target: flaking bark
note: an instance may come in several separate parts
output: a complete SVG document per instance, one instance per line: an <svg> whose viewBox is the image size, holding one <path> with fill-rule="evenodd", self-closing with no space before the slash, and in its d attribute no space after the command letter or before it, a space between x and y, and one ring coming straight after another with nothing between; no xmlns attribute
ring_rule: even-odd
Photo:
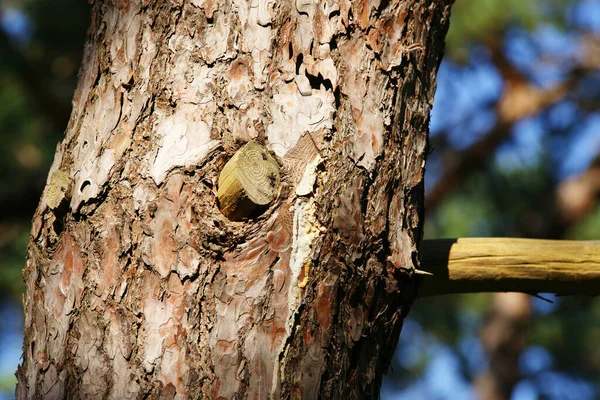
<svg viewBox="0 0 600 400"><path fill-rule="evenodd" d="M66 137L58 147L49 177L59 171L70 178L70 186L50 179L33 221L26 271L24 360L18 371L17 398L376 398L405 317L417 291L413 277L422 225L424 164L427 150L428 121L450 8L448 1L210 1L194 0L165 2L94 2L90 31ZM253 139L264 143L283 168L280 198L259 218L232 223L217 209L216 184L220 169L242 144Z"/></svg>

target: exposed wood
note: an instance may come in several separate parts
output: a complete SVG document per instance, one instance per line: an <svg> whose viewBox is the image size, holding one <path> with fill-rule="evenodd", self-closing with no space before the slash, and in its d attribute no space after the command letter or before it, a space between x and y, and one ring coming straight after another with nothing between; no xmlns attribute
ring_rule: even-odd
<svg viewBox="0 0 600 400"><path fill-rule="evenodd" d="M421 244L422 268L434 275L422 277L419 292L420 297L453 293L490 292L520 292L531 293L546 292L564 295L600 295L600 241L568 241L503 238L461 238L457 239L425 240Z"/></svg>
<svg viewBox="0 0 600 400"><path fill-rule="evenodd" d="M51 125L48 130L58 131L62 131L69 117L70 107L65 107L64 102L56 98L56 94L52 89L44 75L38 72L41 65L34 66L31 59L28 59L18 47L12 42L8 34L4 31L0 29L0 52L2 53L3 65L6 65L17 77L19 81L28 92L28 100L36 107L36 111L44 114L48 121ZM0 19L3 15L3 10L0 10Z"/></svg>
<svg viewBox="0 0 600 400"><path fill-rule="evenodd" d="M279 167L276 161L265 147L251 140L237 151L231 159L226 163L219 176L218 189L217 193L221 211L231 220L238 220L251 217L265 210L268 205L276 198L280 183Z"/></svg>

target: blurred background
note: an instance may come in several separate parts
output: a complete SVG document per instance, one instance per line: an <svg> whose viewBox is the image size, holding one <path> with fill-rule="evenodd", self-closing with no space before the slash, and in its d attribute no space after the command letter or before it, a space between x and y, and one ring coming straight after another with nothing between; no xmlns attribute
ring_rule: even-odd
<svg viewBox="0 0 600 400"><path fill-rule="evenodd" d="M440 68L431 124L432 153L427 163L426 190L426 238L481 236L502 236L559 239L600 239L600 1L552 0L458 0L454 6L445 59ZM405 323L397 352L382 391L383 399L600 399L600 298L533 296L512 293L445 296L418 300ZM54 152L67 124L88 21L89 6L81 0L0 0L0 215L0 400L14 398L15 372L21 352L23 269L31 218L39 200Z"/></svg>

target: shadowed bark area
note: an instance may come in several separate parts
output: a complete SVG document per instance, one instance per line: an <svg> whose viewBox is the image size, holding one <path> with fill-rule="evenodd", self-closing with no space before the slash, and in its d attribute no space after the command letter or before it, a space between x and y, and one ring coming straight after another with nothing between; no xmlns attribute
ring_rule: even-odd
<svg viewBox="0 0 600 400"><path fill-rule="evenodd" d="M377 398L405 316L416 294L417 247L422 229L424 163L427 150L429 117L451 2L417 1L335 1L297 2L195 1L185 2L98 2L93 5L90 32L66 137L58 147L47 185L33 220L26 271L24 360L18 371L17 398ZM281 168L281 191L262 216L236 222L228 220L217 208L218 173L235 152L251 139L265 146Z"/></svg>

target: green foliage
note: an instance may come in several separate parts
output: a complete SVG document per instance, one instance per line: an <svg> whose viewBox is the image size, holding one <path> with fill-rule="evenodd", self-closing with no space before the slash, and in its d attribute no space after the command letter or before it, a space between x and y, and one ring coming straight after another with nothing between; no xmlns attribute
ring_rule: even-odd
<svg viewBox="0 0 600 400"><path fill-rule="evenodd" d="M566 0L555 0L551 1L533 0L529 1L515 0L459 0L453 5L450 28L447 37L447 53L449 57L458 62L466 62L470 56L470 47L476 44L486 45L492 42L497 42L502 36L505 30L514 27L531 31L544 23L550 23L558 25L562 24L566 5L573 2Z"/></svg>
<svg viewBox="0 0 600 400"><path fill-rule="evenodd" d="M11 300L15 302L20 302L22 293L24 292L24 285L21 272L24 266L25 252L28 242L30 225L26 223L19 222L0 224L0 255L1 259L0 276L0 292L4 296L6 296L6 300Z"/></svg>
<svg viewBox="0 0 600 400"><path fill-rule="evenodd" d="M597 205L596 209L591 213L584 219L574 226L567 232L566 237L573 240L600 240L600 205Z"/></svg>
<svg viewBox="0 0 600 400"><path fill-rule="evenodd" d="M427 214L425 226L425 238L443 238L477 236L491 236L493 230L489 222L489 216L493 215L493 206L488 195L486 177L482 175L470 177L466 183L464 189L449 198L444 202L444 206L440 208L433 214Z"/></svg>
<svg viewBox="0 0 600 400"><path fill-rule="evenodd" d="M558 308L555 312L542 316L538 316L535 322L531 327L530 340L547 348L554 357L555 364L559 369L580 375L592 380L597 380L599 376L600 362L600 353L597 345L600 338L600 303L589 298L577 297L570 297L562 299Z"/></svg>
<svg viewBox="0 0 600 400"><path fill-rule="evenodd" d="M0 377L0 393L4 392L9 393L13 392L17 382L16 378L14 374L5 374L1 376Z"/></svg>
<svg viewBox="0 0 600 400"><path fill-rule="evenodd" d="M53 159L57 142L61 139L68 120L71 100L76 81L76 74L82 54L85 29L88 22L89 6L84 2L72 0L59 0L51 2L29 0L23 3L4 3L0 13L11 11L23 16L31 27L22 31L22 36L12 36L0 30L0 142L0 234L0 302L8 299L20 301L20 295L23 290L21 271L24 265L28 234L32 216L42 191L49 166Z"/></svg>

